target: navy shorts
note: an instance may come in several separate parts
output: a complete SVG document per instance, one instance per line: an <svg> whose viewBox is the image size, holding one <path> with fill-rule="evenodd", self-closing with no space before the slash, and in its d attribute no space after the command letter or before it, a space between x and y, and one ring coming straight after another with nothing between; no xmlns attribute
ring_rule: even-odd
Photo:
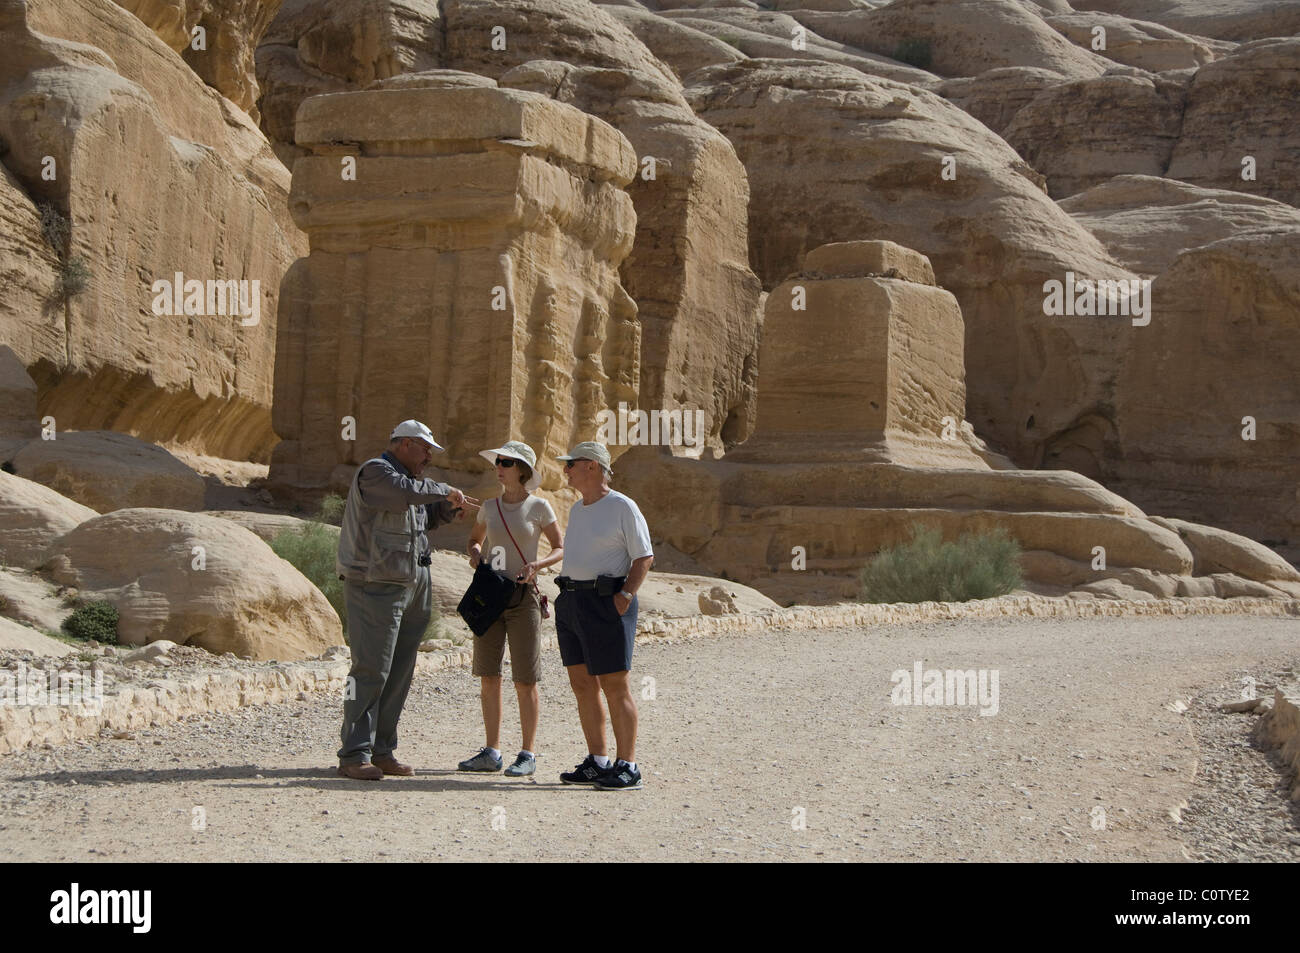
<svg viewBox="0 0 1300 953"><path fill-rule="evenodd" d="M585 664L592 676L630 670L639 602L635 595L625 615L619 616L613 596L600 596L594 589L562 590L556 601L556 618L557 640L563 665Z"/></svg>

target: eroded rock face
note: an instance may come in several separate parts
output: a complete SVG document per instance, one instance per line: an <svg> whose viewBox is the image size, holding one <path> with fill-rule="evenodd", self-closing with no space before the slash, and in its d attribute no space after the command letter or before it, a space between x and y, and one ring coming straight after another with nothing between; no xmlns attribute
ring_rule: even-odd
<svg viewBox="0 0 1300 953"><path fill-rule="evenodd" d="M749 57L787 58L835 63L856 69L868 75L879 76L928 88L938 80L930 71L903 64L896 59L840 41L823 37L793 15L738 6L720 6L662 11L661 19L696 30L720 41ZM656 47L647 41L653 51Z"/></svg>
<svg viewBox="0 0 1300 953"><path fill-rule="evenodd" d="M959 428L965 410L963 323L955 297L935 285L931 263L923 256L891 242L867 241L824 245L807 253L802 270L775 288L767 298L761 357L764 378L759 400L759 428L753 439L735 451L733 458L821 461L866 460L924 466L984 467Z"/></svg>
<svg viewBox="0 0 1300 953"><path fill-rule="evenodd" d="M1244 43L1232 54L1200 68L1192 79L1179 138L1166 173L1169 177L1208 187L1232 189L1269 197L1300 206L1300 125L1296 121L1296 104L1300 99L1300 36ZM1253 158L1253 168L1243 160Z"/></svg>
<svg viewBox="0 0 1300 953"><path fill-rule="evenodd" d="M0 526L4 527L0 537L0 565L29 569L42 565L46 560L50 548L56 539L86 520L98 515L96 511L56 492L41 484L0 470Z"/></svg>
<svg viewBox="0 0 1300 953"><path fill-rule="evenodd" d="M728 139L694 116L677 87L648 74L539 61L512 70L500 79L503 86L532 90L573 105L612 124L628 138L642 164L627 189L637 212L637 240L620 269L627 292L636 300L642 329L639 408L703 410L706 429L694 450L709 447L719 451L745 440L752 430L756 397L760 282L748 267L747 219L749 192L745 171Z"/></svg>
<svg viewBox="0 0 1300 953"><path fill-rule="evenodd" d="M945 80L933 90L963 109L1000 135L1017 113L1037 96L1043 89L1061 84L1065 81L1060 74L1050 70L1034 67L1007 67L988 71L972 77L962 77Z"/></svg>
<svg viewBox="0 0 1300 953"><path fill-rule="evenodd" d="M1001 135L1034 169L1046 177L1049 194L1058 200L1121 174L1160 176L1168 166L1182 129L1185 92L1183 84L1157 76L1115 74L1052 86L1039 92L1001 131Z"/></svg>
<svg viewBox="0 0 1300 953"><path fill-rule="evenodd" d="M809 252L802 271L769 295L762 354L764 377L756 435L721 461L689 461L638 449L623 456L619 486L637 500L658 536L717 572L786 595L805 587L825 588L818 574L840 577L842 595L854 596L854 576L877 550L909 540L914 526L934 527L950 540L965 532L1007 531L1024 549L1048 554L1024 562L1031 580L1060 584L1060 564L1088 566L1076 582L1096 582L1170 596L1193 567L1193 556L1175 531L1150 521L1132 504L1076 473L991 469L1000 462L970 433L954 426L963 416L962 319L953 297L934 286L930 263L918 253L887 242L829 244ZM1099 550L1107 556L1104 570L1090 567ZM805 309L789 304L801 286Z"/></svg>
<svg viewBox="0 0 1300 953"><path fill-rule="evenodd" d="M750 184L750 261L767 289L797 270L806 251L830 242L885 239L914 249L931 259L938 283L956 295L964 317L969 419L979 433L995 442L1021 465L1038 466L1043 440L1103 401L1116 349L1124 346L1123 333L1110 322L1065 320L1044 314L1044 282L1064 279L1067 271L1095 277L1131 278L1086 231L1053 203L1017 154L979 122L940 97L836 66L756 60L693 72L686 94L696 112L730 138L747 170ZM798 155L799 175L790 175L791 156ZM952 156L949 178L944 175L945 156Z"/></svg>
<svg viewBox="0 0 1300 953"><path fill-rule="evenodd" d="M1103 74L1106 61L1068 41L1044 21L1038 10L1015 0L897 0L873 10L843 12L793 11L789 14L819 35L883 55L898 58L922 42L930 62L927 69L944 77L972 76L997 68L1021 66L1044 68L1070 78L1086 78Z"/></svg>
<svg viewBox="0 0 1300 953"><path fill-rule="evenodd" d="M1074 43L1116 62L1154 72L1198 67L1216 59L1216 50L1226 51L1228 44L1195 38L1158 24L1095 12L1063 14L1044 17L1047 23Z"/></svg>
<svg viewBox="0 0 1300 953"><path fill-rule="evenodd" d="M179 510L199 510L203 508L206 484L200 476L161 447L140 441L127 434L107 431L59 431L54 439L37 439L26 444L15 456L13 462L18 475L42 484L101 513L124 508L157 505Z"/></svg>
<svg viewBox="0 0 1300 953"><path fill-rule="evenodd" d="M37 389L35 383L27 373L22 363L9 347L0 345L0 460L6 460L26 443L39 435L40 427L37 411Z"/></svg>
<svg viewBox="0 0 1300 953"><path fill-rule="evenodd" d="M269 413L277 285L294 252L274 210L274 186L287 193L287 175L249 119L208 88L143 24L109 0L69 0L70 8L41 0L29 6L7 0L0 9L6 55L0 65L0 133L7 145L6 204L20 207L26 243L40 202L69 225L66 245L33 251L18 290L22 307L0 332L38 382L40 413L56 417L59 428L114 429L224 457L265 459L273 442ZM250 307L243 317L201 294L194 314L156 314L155 281L174 282L176 273L198 282L241 281ZM53 283L73 259L82 261L89 279L84 291L64 299ZM113 56L76 39L83 35L110 48ZM37 23L70 38L61 40L37 31Z"/></svg>
<svg viewBox="0 0 1300 953"><path fill-rule="evenodd" d="M636 400L640 369L638 308L619 282L618 267L633 246L636 218L626 187L636 171L636 155L622 134L595 117L535 93L478 86L431 88L414 87L317 96L305 102L296 121L298 144L314 152L296 162L291 206L313 249L285 278L277 358L275 422L280 437L270 469L271 484L298 489L346 486L354 467L384 445L395 422L412 417L426 421L448 451L436 463L450 470L481 471L479 451L511 435L533 446L546 489L564 485L555 455L591 435L600 410ZM356 180L343 177L345 159L355 159ZM355 421L355 434L345 432L346 418Z"/></svg>
<svg viewBox="0 0 1300 953"><path fill-rule="evenodd" d="M1154 276L1170 266L1182 252L1258 229L1270 230L1300 227L1300 209L1274 200L1222 189L1209 189L1166 178L1147 176L1118 176L1061 201L1059 205L1103 242L1114 257L1138 273Z"/></svg>
<svg viewBox="0 0 1300 953"><path fill-rule="evenodd" d="M1300 399L1300 227L1248 231L1183 253L1152 285L1152 321L1123 358L1116 384L1114 445L1101 455L1104 482L1144 508L1199 522L1209 521L1259 540L1283 542L1300 537L1300 502L1295 477L1300 470L1300 441L1293 411Z"/></svg>
<svg viewBox="0 0 1300 953"><path fill-rule="evenodd" d="M132 12L188 63L201 78L255 118L258 93L254 62L254 52L260 39L281 5L282 0L115 0L119 5Z"/></svg>
<svg viewBox="0 0 1300 953"><path fill-rule="evenodd" d="M1300 30L1300 7L1288 0L1071 0L1075 11L1104 11L1136 19L1156 22L1189 34L1231 40L1248 40L1260 37L1290 36Z"/></svg>
<svg viewBox="0 0 1300 953"><path fill-rule="evenodd" d="M119 610L119 638L124 644L141 645L163 639L255 659L295 660L319 656L327 647L343 644L341 622L323 594L292 565L276 556L269 546L249 531L218 517L153 508L124 509L86 521L60 539L49 567L57 582L77 588L85 600L107 599Z"/></svg>
<svg viewBox="0 0 1300 953"><path fill-rule="evenodd" d="M633 404L647 410L698 409L707 416L706 445L718 451L745 438L751 430L755 395L759 283L748 267L746 232L748 194L744 171L728 141L691 112L672 69L660 62L609 10L571 1L425 4L384 0L363 8L322 2L285 4L258 53L263 72L265 125L272 137L292 137L292 109L310 92L381 85L393 89L434 76L447 83L455 66L459 84L501 81L502 86L529 90L581 108L615 126L631 141L640 165L628 190L638 214L638 239L620 270L625 288L638 301L643 329L641 390ZM504 49L493 49L493 28L500 26ZM281 154L302 153L302 146L285 146Z"/></svg>

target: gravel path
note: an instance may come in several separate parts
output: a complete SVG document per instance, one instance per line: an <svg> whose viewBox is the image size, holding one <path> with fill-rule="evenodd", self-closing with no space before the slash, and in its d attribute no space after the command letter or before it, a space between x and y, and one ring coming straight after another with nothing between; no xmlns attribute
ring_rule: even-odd
<svg viewBox="0 0 1300 953"><path fill-rule="evenodd" d="M638 646L633 681L653 677L654 699L640 701L643 791L618 794L560 785L556 776L584 755L571 694L554 651L545 656L540 772L533 781L458 774L453 767L481 744L476 683L464 669L417 677L403 718L400 755L420 770L415 778L353 783L333 773L341 704L329 696L199 718L114 739L0 757L0 858L8 860L408 860L454 859L1073 860L1300 859L1296 814L1282 798L1278 768L1246 742L1253 716L1217 716L1210 703L1237 696L1243 672L1264 682L1300 660L1300 620L1208 615L1183 619L1056 619L957 621L858 630L776 631ZM924 668L998 670L998 713L982 717L977 707L891 705L891 672ZM506 755L518 741L515 703L506 698ZM1186 800L1183 823L1174 823L1168 811ZM192 829L200 807L205 830Z"/></svg>

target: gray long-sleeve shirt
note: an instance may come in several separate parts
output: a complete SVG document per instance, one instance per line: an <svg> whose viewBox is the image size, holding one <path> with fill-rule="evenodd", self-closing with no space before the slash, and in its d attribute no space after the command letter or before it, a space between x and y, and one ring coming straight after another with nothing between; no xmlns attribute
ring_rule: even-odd
<svg viewBox="0 0 1300 953"><path fill-rule="evenodd" d="M390 454L384 453L381 458L364 466L358 474L358 489L366 506L390 512L400 512L410 505L417 504L416 519L420 542L420 556L427 556L431 551L426 532L453 520L457 511L446 498L452 492L452 486L428 478L414 479L409 470Z"/></svg>

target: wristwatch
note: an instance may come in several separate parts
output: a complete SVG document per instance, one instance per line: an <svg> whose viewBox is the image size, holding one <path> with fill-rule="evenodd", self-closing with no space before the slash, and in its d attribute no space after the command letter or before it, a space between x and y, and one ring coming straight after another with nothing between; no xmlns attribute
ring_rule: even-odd
<svg viewBox="0 0 1300 953"><path fill-rule="evenodd" d="M625 589L622 589L619 594L627 598L630 602L635 598L635 594L629 592Z"/></svg>

